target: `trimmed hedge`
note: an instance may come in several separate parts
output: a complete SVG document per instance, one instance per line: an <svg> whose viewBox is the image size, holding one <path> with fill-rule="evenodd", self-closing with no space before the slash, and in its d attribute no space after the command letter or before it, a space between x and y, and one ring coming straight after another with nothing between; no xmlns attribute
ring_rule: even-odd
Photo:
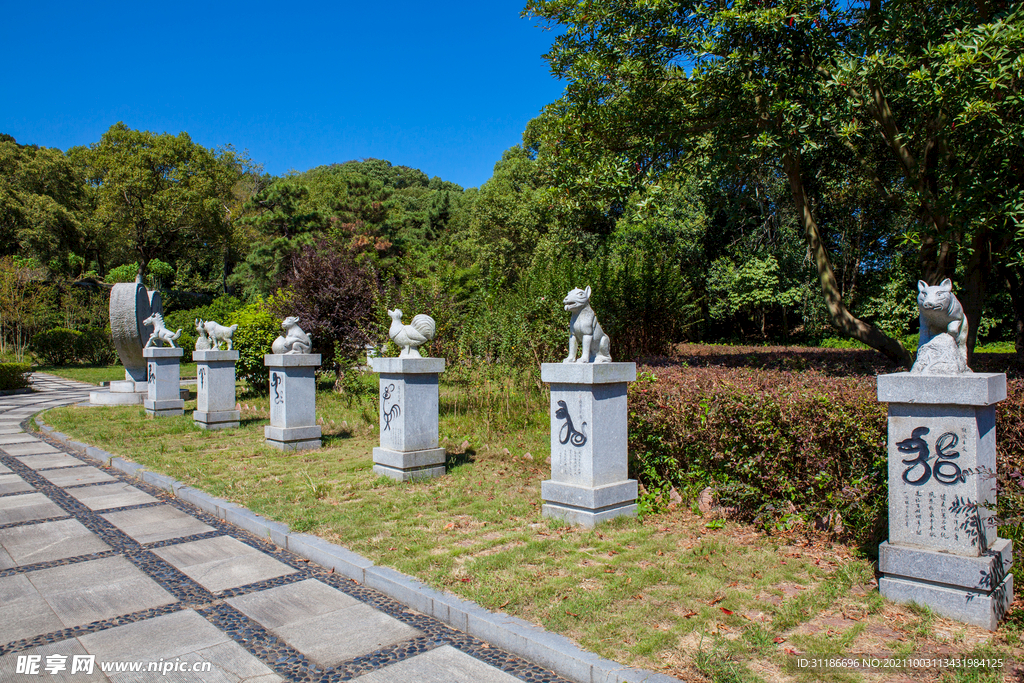
<svg viewBox="0 0 1024 683"><path fill-rule="evenodd" d="M715 489L720 505L730 509L733 516L768 527L797 518L823 523L835 530L844 529L859 535L876 533L887 506L886 407L874 398L874 378L830 377L815 371L794 372L743 368L647 368L630 388L630 471L656 496L674 485L692 496L708 485Z"/></svg>
<svg viewBox="0 0 1024 683"><path fill-rule="evenodd" d="M797 521L811 523L873 546L887 535L887 406L876 399L876 374L903 370L872 351L838 351L745 347L683 346L682 356L645 365L629 391L629 452L631 476L638 478L649 492L644 502L655 507L666 501L671 486L693 499L704 487L713 487L720 503L734 517L755 522L766 528ZM999 484L999 513L1006 523L999 533L1024 542L1024 369L1013 355L986 354L975 357L972 366L976 372L1005 372L1008 376L1008 398L997 405L996 420Z"/></svg>
<svg viewBox="0 0 1024 683"><path fill-rule="evenodd" d="M64 328L55 328L35 334L31 341L31 350L48 365L63 366L77 362L98 365L107 365L113 362L116 357L116 353L109 328L97 328L81 331Z"/></svg>
<svg viewBox="0 0 1024 683"><path fill-rule="evenodd" d="M47 365L58 366L68 365L78 359L81 338L83 333L79 331L65 328L54 328L35 334L31 341L31 349L37 356L42 358Z"/></svg>
<svg viewBox="0 0 1024 683"><path fill-rule="evenodd" d="M29 386L29 375L31 371L31 365L26 363L0 363L0 390L8 391L26 388Z"/></svg>

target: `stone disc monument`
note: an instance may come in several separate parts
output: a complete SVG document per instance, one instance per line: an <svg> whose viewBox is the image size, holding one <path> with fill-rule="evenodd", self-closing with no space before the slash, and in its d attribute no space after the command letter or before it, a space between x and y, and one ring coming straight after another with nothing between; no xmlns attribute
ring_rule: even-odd
<svg viewBox="0 0 1024 683"><path fill-rule="evenodd" d="M996 465L995 404L1006 398L1006 374L974 373L966 366L966 319L948 280L933 288L920 281L918 302L922 317L918 357L911 371L878 376L877 399L888 403L889 539L879 547L880 593L889 600L924 604L940 615L994 630L1013 600L1012 542L997 537L993 516L996 504Z"/></svg>
<svg viewBox="0 0 1024 683"><path fill-rule="evenodd" d="M153 331L153 325L143 322L154 313L162 313L160 292L147 290L141 283L116 283L110 292L109 315L112 338L120 360L125 369L125 380L110 383L109 391L90 392L90 403L97 405L142 405L148 394L148 379L147 362L142 352Z"/></svg>
<svg viewBox="0 0 1024 683"><path fill-rule="evenodd" d="M285 333L273 342L272 353L264 356L264 362L269 371L270 405L270 425L265 428L265 441L269 446L283 450L303 450L320 448L322 432L320 426L316 424L316 394L315 371L321 362L321 355L310 353L312 346L311 338L298 326L299 318L287 317L281 325Z"/></svg>
<svg viewBox="0 0 1024 683"><path fill-rule="evenodd" d="M435 337L435 321L429 316L422 314L413 317L410 326L402 323L402 310L387 311L393 320L389 333L392 340L402 349L399 357L376 357L368 359L372 369L379 374L380 400L380 446L373 449L373 469L376 474L401 481L407 481L436 477L445 474L445 449L439 447L438 407L439 403L439 375L445 370L445 358L423 358L417 348Z"/></svg>
<svg viewBox="0 0 1024 683"><path fill-rule="evenodd" d="M628 383L636 379L636 363L611 362L610 341L601 328L589 303L591 289L570 291L562 304L571 313L569 355L560 363L546 363L541 366L542 381L550 384L551 479L542 482L542 515L591 528L598 523L615 517L636 515L637 481L628 478L628 420L627 393ZM577 348L582 355L576 359Z"/></svg>

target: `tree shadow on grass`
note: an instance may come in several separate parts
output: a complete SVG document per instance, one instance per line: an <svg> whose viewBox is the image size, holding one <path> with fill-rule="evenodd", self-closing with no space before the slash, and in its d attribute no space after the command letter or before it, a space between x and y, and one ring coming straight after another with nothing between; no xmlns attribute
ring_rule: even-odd
<svg viewBox="0 0 1024 683"><path fill-rule="evenodd" d="M446 473L450 473L455 469L460 466L474 462L474 458L476 451L472 449L467 449L463 452L458 453L450 452L446 452L445 465Z"/></svg>
<svg viewBox="0 0 1024 683"><path fill-rule="evenodd" d="M330 434L322 434L321 439L322 447L329 447L345 440L353 438L354 434L350 429L343 429L338 432Z"/></svg>

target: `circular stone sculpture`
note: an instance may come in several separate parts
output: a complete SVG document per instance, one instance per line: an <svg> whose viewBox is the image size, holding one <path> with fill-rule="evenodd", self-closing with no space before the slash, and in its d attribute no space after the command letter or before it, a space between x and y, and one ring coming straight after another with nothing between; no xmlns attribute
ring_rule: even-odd
<svg viewBox="0 0 1024 683"><path fill-rule="evenodd" d="M158 291L150 292L140 283L118 283L113 286L110 298L109 312L112 338L119 357L126 370L126 379L131 379L137 382L147 382L147 365L143 355L143 349L153 330L152 326L142 322L154 312L162 312L161 300Z"/></svg>

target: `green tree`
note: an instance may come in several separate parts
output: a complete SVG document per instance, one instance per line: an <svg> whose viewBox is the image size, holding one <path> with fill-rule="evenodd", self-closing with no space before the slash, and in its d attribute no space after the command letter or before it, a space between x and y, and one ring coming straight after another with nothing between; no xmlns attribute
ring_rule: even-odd
<svg viewBox="0 0 1024 683"><path fill-rule="evenodd" d="M537 163L523 147L515 146L505 151L500 161L496 163L492 177L481 186L470 211L470 229L483 249L483 256L492 286L514 283L519 274L529 267L541 241L548 233L553 218L549 209L550 200Z"/></svg>
<svg viewBox="0 0 1024 683"><path fill-rule="evenodd" d="M832 2L803 0L739 0L728 4L703 0L595 1L529 0L525 11L565 28L548 55L555 74L567 79L566 96L546 109L537 137L541 155L568 201L622 202L638 189L649 191L697 160L711 158L745 172L769 165L788 180L791 199L833 323L844 333L905 362L909 356L899 342L852 314L829 252L826 200L869 185L891 211L913 215L913 223L885 236L891 249L901 238L917 242L925 279L953 273L958 257L965 261L964 304L973 330L981 316L985 277L1002 254L1019 264L1024 240L1024 178L1019 141L1024 134L1020 93L1024 15L1012 2L927 3L904 0L843 8Z"/></svg>
<svg viewBox="0 0 1024 683"><path fill-rule="evenodd" d="M94 246L83 224L83 214L88 210L83 178L61 150L18 144L9 135L0 140L0 254L15 254L34 258L55 273L81 274L85 262L84 255Z"/></svg>
<svg viewBox="0 0 1024 683"><path fill-rule="evenodd" d="M91 188L96 207L94 218L100 233L108 235L122 262L137 260L139 264L137 279L145 277L149 262L158 257L171 262L188 251L222 244L228 234L225 209L236 174L232 165L223 161L213 152L193 142L186 132L173 135L131 130L124 123L117 123L106 132L98 143L70 150L69 155L81 168Z"/></svg>

